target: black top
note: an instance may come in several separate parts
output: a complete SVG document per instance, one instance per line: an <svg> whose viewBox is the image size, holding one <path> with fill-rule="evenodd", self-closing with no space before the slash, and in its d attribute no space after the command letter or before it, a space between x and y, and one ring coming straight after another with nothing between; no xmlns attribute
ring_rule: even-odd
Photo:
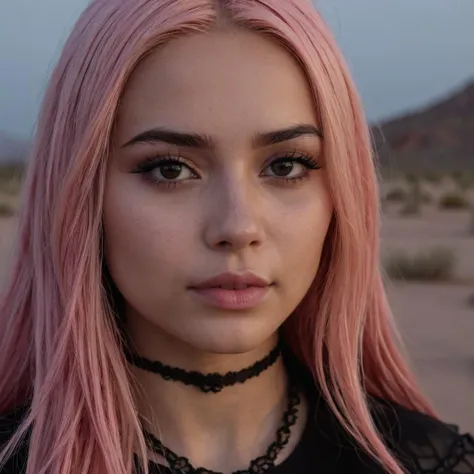
<svg viewBox="0 0 474 474"><path fill-rule="evenodd" d="M393 403L373 397L370 401L373 420L393 453L406 469L409 474L474 474L474 438L470 435L461 435L455 426L445 424L426 415L415 412ZM292 453L284 462L267 472L269 474L383 474L383 469L351 441L323 400L314 390L307 390L311 405L307 424L299 443ZM7 441L23 416L24 410L20 409L0 418L0 446ZM27 442L8 462L0 474L24 474L26 470ZM150 470L152 474L179 474L150 462Z"/></svg>

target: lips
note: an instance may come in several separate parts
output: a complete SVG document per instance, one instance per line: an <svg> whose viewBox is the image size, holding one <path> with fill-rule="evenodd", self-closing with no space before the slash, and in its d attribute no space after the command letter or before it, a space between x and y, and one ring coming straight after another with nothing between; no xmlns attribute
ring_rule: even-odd
<svg viewBox="0 0 474 474"><path fill-rule="evenodd" d="M224 273L215 277L203 281L191 287L195 289L216 288L220 288L228 290L242 290L251 287L255 287L262 288L270 286L270 283L266 279L250 272L240 274L232 273Z"/></svg>
<svg viewBox="0 0 474 474"><path fill-rule="evenodd" d="M190 288L193 295L206 304L220 309L229 310L247 310L255 307L264 301L269 293L272 284L265 279L254 274L249 272L242 274L237 274L227 273L201 282Z"/></svg>

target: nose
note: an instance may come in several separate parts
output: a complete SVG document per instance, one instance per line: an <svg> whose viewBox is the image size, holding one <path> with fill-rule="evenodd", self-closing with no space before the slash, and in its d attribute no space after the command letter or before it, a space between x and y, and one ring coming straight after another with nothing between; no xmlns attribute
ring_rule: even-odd
<svg viewBox="0 0 474 474"><path fill-rule="evenodd" d="M250 187L238 183L230 184L222 184L220 191L213 193L206 218L205 233L205 241L207 246L213 249L219 249L234 252L249 248L256 248L261 245L264 237L263 222L259 211L258 198Z"/></svg>

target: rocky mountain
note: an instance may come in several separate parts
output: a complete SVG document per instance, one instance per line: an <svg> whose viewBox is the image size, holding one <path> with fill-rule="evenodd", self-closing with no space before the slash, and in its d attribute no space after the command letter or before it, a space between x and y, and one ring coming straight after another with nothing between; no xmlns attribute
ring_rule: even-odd
<svg viewBox="0 0 474 474"><path fill-rule="evenodd" d="M375 145L380 161L382 171L391 173L395 172L451 172L474 171L474 81L449 96L424 109L388 121L372 128Z"/></svg>

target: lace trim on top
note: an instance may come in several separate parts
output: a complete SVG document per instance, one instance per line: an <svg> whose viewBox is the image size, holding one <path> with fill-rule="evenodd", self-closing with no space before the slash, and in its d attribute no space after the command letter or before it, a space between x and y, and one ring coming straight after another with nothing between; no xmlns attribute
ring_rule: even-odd
<svg viewBox="0 0 474 474"><path fill-rule="evenodd" d="M413 474L474 474L474 438L468 434L456 436L448 450L443 446L443 442L435 440L429 439L427 443L422 446L411 443L407 443L407 448L417 469Z"/></svg>

